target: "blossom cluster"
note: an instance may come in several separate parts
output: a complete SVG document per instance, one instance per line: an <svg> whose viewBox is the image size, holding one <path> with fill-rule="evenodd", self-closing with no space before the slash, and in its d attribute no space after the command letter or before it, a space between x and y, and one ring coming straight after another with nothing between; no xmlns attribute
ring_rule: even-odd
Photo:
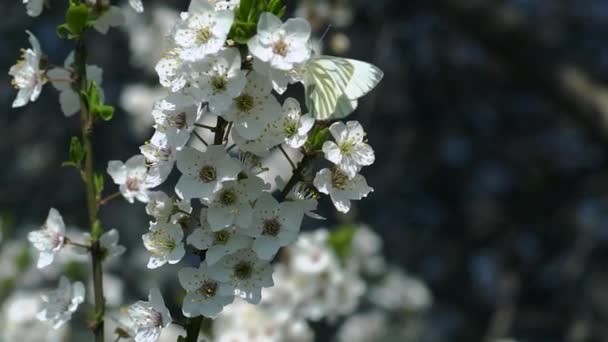
<svg viewBox="0 0 608 342"><path fill-rule="evenodd" d="M200 265L181 269L177 278L186 291L182 311L186 317L200 316L215 317L237 297L257 305L260 301L262 289L273 285L271 262L281 247L288 246L296 240L304 215L319 217L313 212L320 192L329 195L338 211L348 212L351 200L359 200L372 190L358 171L374 162L374 152L365 141L365 133L357 121L340 122L318 121L310 114L305 113L296 98L286 98L281 105L279 98L291 83L304 82L304 70L313 56L310 41L310 26L306 20L297 17L283 22L270 12L260 14L256 34L244 45L229 38L238 2L193 0L187 12L182 13L166 38L168 49L156 66L160 82L170 93L157 101L152 110L155 132L146 144L140 147L141 153L124 162L110 161L107 171L129 203L137 200L147 203L146 210L153 219L142 241L150 254L148 269L181 262L189 248L202 257ZM300 182L311 169L294 170L293 180L276 196L271 191L272 187L260 175L268 169L263 159L278 149L292 162L289 155L303 154L302 160L322 153L334 167L321 169L307 182ZM165 183L175 168L180 175L172 195L155 188ZM308 143L324 127L333 140L322 141L315 151ZM199 212L193 211L199 203L203 206ZM215 127L207 124L215 120Z"/></svg>
<svg viewBox="0 0 608 342"><path fill-rule="evenodd" d="M345 213L350 210L352 200L360 200L373 191L359 171L374 162L374 150L367 144L362 126L356 121L332 122L331 117L307 113L295 98L281 98L290 84L304 83L308 97L312 80L323 64L310 65L317 58L312 49L310 24L304 19L293 18L283 22L274 11L255 14L257 28L245 42L230 35L236 24L239 1L192 0L187 12L183 12L165 39L167 49L155 67L161 84L169 94L156 102L151 111L155 132L136 155L124 162L116 160L108 162L107 171L126 201L146 203L146 211L153 219L142 239L149 256L147 267L153 269L180 262L190 252L201 257L197 267L184 267L178 273L179 282L186 292L181 310L186 317L204 316L213 318L237 298L253 304L260 304L263 289L274 285L271 262L281 249L296 242L304 215L320 218L314 211L321 194L328 195L338 211ZM50 67L35 37L29 32L32 48L24 51L23 59L9 70L19 91L13 106L18 107L37 99L45 83L50 82L58 90L61 109L67 117L79 111L83 101L98 101L88 106L102 106L103 93L98 87L102 81L102 70L94 65L85 67L92 90L78 93L74 84L80 79L71 53L62 66ZM70 244L92 254L97 242L85 234L83 244L66 237L64 221L55 209L51 209L45 228L30 233L29 239L40 253L38 267L49 266L59 251ZM153 289L148 301L133 304L129 310L137 341L155 341L171 320L159 290ZM54 322L56 329L63 325L83 300L84 289L80 283L71 284L63 277L58 290L47 297L47 306L38 318ZM345 80L354 86L338 83L339 78L361 76L349 69L361 65L342 60L337 71L328 66L323 72L336 72L334 89L316 90L316 102L346 96L352 112L357 99L373 88L378 80ZM87 8L92 27L103 33L125 21L118 7L92 1ZM286 183L279 179L274 186L261 175L269 169L264 159L279 150L291 165L293 174ZM111 230L97 238L104 259L121 254L126 250L118 244L118 231ZM163 186L175 168L180 173L172 195L156 188ZM30 0L26 2L29 15L38 16L42 8L38 0ZM314 171L312 161L322 154L331 166ZM329 272L323 281L350 282L339 273ZM71 163L78 168L83 154L70 148ZM137 12L143 11L142 1L128 1ZM336 100L334 104L341 114L347 112ZM98 197L97 206L105 201ZM298 164L291 160L300 157Z"/></svg>

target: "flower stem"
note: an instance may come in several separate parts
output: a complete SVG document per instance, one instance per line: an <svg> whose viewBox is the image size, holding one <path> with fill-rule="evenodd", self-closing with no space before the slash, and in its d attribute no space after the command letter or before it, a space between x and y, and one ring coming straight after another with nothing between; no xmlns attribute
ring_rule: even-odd
<svg viewBox="0 0 608 342"><path fill-rule="evenodd" d="M80 104L82 135L82 144L85 151L85 158L83 174L83 179L85 186L89 220L92 238L90 249L92 264L95 310L94 321L91 327L95 337L95 342L104 342L104 320L105 302L102 283L102 251L98 239L99 232L95 232L100 226L97 219L98 207L95 188L93 179L94 175L93 166L93 151L91 139L93 124L93 119L91 114L88 109L86 100L81 95L80 100ZM82 36L76 40L75 55L75 69L78 79L79 92L86 92L88 87L86 68L87 53L83 37Z"/></svg>
<svg viewBox="0 0 608 342"><path fill-rule="evenodd" d="M102 199L99 200L98 206L100 207L106 204L115 198L119 197L122 194L118 191L116 192L111 194Z"/></svg>
<svg viewBox="0 0 608 342"><path fill-rule="evenodd" d="M314 158L314 156L310 154L304 154L303 158L300 161L293 171L292 175L285 186L281 192L279 196L279 201L283 201L289 193L298 182L302 180L302 176L307 167L311 163Z"/></svg>
<svg viewBox="0 0 608 342"><path fill-rule="evenodd" d="M186 342L197 342L201 329L202 323L204 318L203 316L199 316L188 319L185 325L186 333ZM219 145L223 144L226 128L228 126L228 122L221 117L218 116L216 126L212 130L214 133L214 138L213 145ZM202 261L204 260L204 256L200 255Z"/></svg>
<svg viewBox="0 0 608 342"><path fill-rule="evenodd" d="M287 160L291 166L292 170L295 170L296 168L295 164L294 163L281 144L280 146L279 144L279 148L282 153Z"/></svg>
<svg viewBox="0 0 608 342"><path fill-rule="evenodd" d="M186 341L189 342L196 342L198 341L198 337L200 332L203 319L203 316L200 316L189 319L188 322L186 326L186 334L187 332Z"/></svg>

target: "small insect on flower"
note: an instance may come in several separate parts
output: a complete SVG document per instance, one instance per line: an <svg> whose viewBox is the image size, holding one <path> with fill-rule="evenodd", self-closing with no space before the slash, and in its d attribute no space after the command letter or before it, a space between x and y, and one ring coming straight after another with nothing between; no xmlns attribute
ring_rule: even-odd
<svg viewBox="0 0 608 342"><path fill-rule="evenodd" d="M53 325L53 329L58 329L70 320L72 315L77 309L80 303L84 302L85 290L84 285L80 282L70 283L68 279L64 276L61 276L58 288L47 292L42 295L43 306L43 310L37 314L37 318L42 321L50 321Z"/></svg>
<svg viewBox="0 0 608 342"><path fill-rule="evenodd" d="M28 233L28 239L39 252L40 252L37 267L40 268L46 267L52 263L55 255L58 251L62 249L65 243L65 225L63 219L57 209L51 208L42 229Z"/></svg>

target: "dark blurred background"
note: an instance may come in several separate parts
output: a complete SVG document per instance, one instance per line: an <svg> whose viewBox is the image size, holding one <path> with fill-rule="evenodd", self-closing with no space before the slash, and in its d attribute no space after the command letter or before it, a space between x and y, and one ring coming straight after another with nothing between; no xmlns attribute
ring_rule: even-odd
<svg viewBox="0 0 608 342"><path fill-rule="evenodd" d="M351 117L361 121L376 152L376 163L362 172L376 191L347 216L336 215L330 203L324 202L320 213L330 216L327 225L337 222L365 222L384 238L387 258L426 280L435 297L429 323L435 335L446 341L479 341L510 336L522 341L607 341L608 332L608 173L608 0L427 0L411 1L385 0L333 1L287 1L288 7L311 18L318 38L332 24L322 42L325 53L370 61L385 71L384 80ZM58 166L66 157L70 136L80 134L78 117L66 118L61 114L56 92L49 83L36 103L17 109L9 109L15 95L6 72L19 56L19 49L29 46L24 30L29 29L40 39L43 50L55 64L62 64L72 44L56 37L55 29L65 12L63 1L52 0L53 7L38 18L28 18L20 1L2 1L0 29L0 109L0 210L18 225L43 222L50 205L59 209L67 221L85 226L84 193L75 170ZM150 121L124 109L131 96L124 93L127 84L158 85L151 67L132 62L130 48L140 38L124 29L89 36L90 60L104 69L104 84L107 102L117 104L116 118L95 130L96 169L105 169L108 160L129 158L152 132ZM138 244L148 220L141 204L129 205L118 200L101 210L104 225L118 228L125 237ZM145 1L144 24L157 24L150 11L157 5L185 11L187 0L173 1ZM107 179L106 188L115 189Z"/></svg>

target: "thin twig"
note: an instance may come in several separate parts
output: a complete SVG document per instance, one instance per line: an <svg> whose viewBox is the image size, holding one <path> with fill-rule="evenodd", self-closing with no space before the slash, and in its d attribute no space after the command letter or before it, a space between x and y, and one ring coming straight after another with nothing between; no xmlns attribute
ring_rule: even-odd
<svg viewBox="0 0 608 342"><path fill-rule="evenodd" d="M116 192L111 194L100 200L98 205L101 206L105 205L106 204L110 201L120 196L121 194L120 190Z"/></svg>
<svg viewBox="0 0 608 342"><path fill-rule="evenodd" d="M216 127L207 125L196 123L195 122L194 126L202 128L208 129L213 132L216 129L214 128Z"/></svg>
<svg viewBox="0 0 608 342"><path fill-rule="evenodd" d="M193 130L193 134L206 146L208 146L208 143L195 131L197 130Z"/></svg>
<svg viewBox="0 0 608 342"><path fill-rule="evenodd" d="M279 145L279 149L288 161L292 168L292 170L295 170L296 168L296 166L287 153L284 149L282 145Z"/></svg>
<svg viewBox="0 0 608 342"><path fill-rule="evenodd" d="M103 251L96 236L96 227L100 225L97 221L98 207L96 192L94 184L93 155L93 151L91 139L93 120L94 119L89 111L85 99L81 95L80 102L82 137L82 144L85 150L84 175L83 180L85 184L87 203L91 233L93 239L89 250L91 254L95 311L94 317L95 321L91 326L96 342L104 342L104 325L105 303L102 280L103 274L102 267ZM86 70L87 58L87 54L84 39L82 36L76 40L74 64L79 83L80 92L86 92L88 88L88 83Z"/></svg>

